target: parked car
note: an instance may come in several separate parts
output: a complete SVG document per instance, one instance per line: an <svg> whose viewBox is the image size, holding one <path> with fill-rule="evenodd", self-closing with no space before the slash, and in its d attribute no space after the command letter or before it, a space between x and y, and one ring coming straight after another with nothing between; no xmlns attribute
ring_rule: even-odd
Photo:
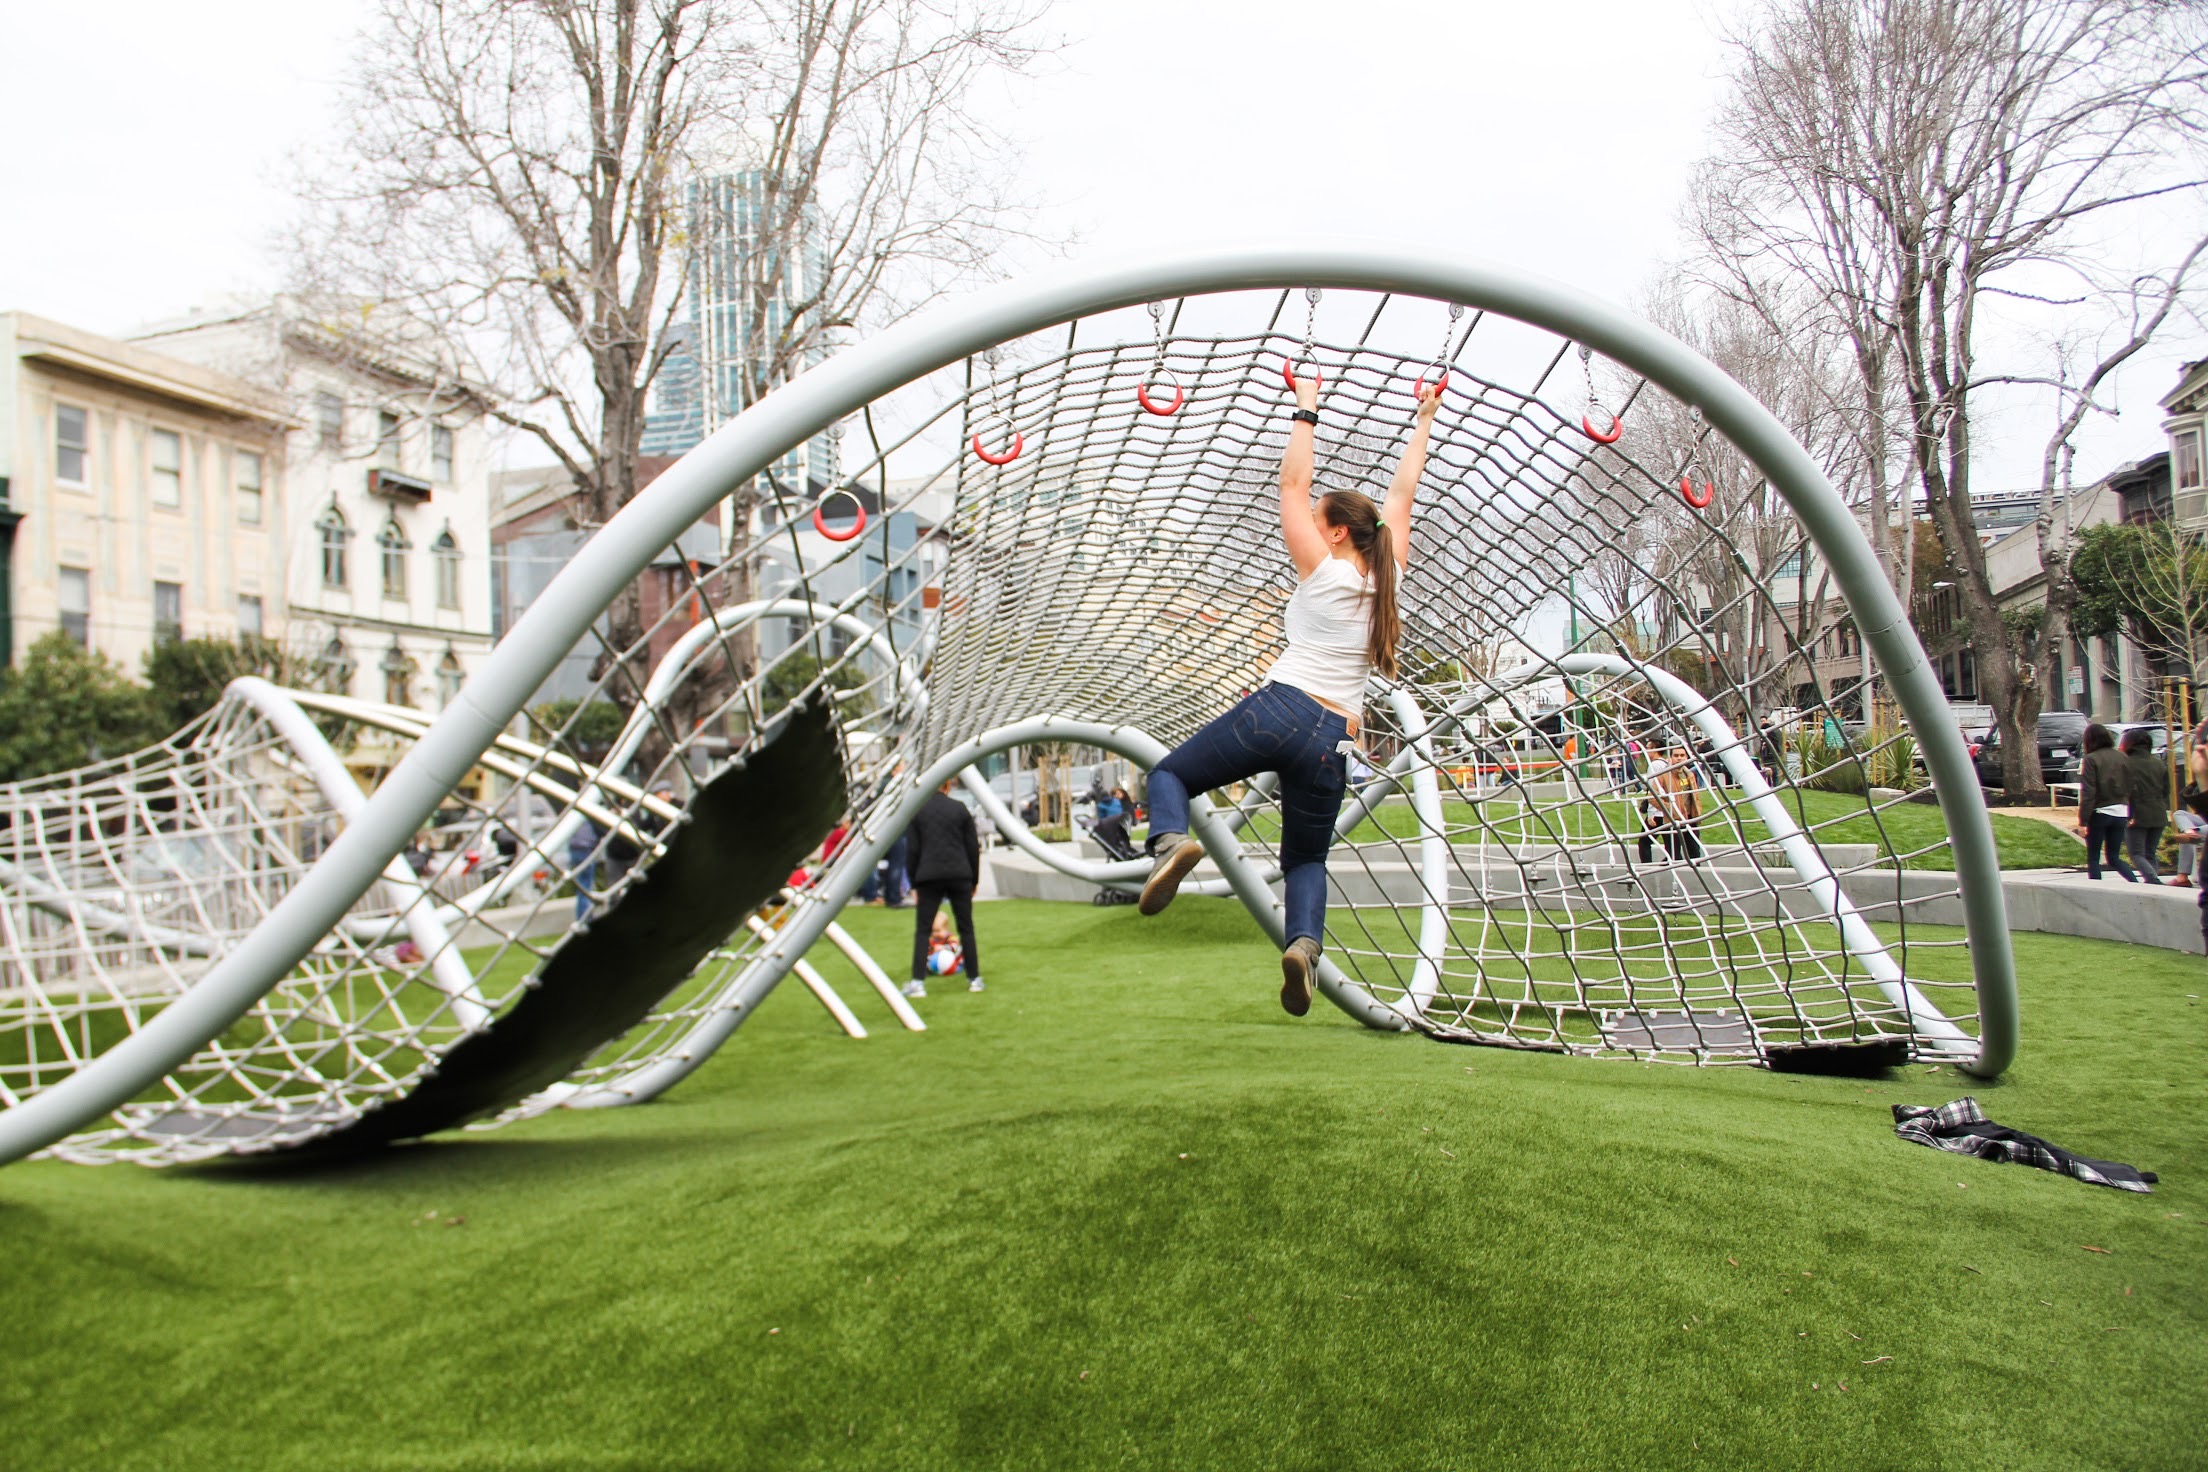
<svg viewBox="0 0 2208 1472"><path fill-rule="evenodd" d="M2134 729L2145 731L2150 739L2150 749L2153 755L2161 758L2168 749L2170 732L2161 723L2138 722L2110 723L2108 728L2120 747L2126 733Z"/></svg>
<svg viewBox="0 0 2208 1472"><path fill-rule="evenodd" d="M2043 783L2076 782L2081 761L2084 730L2091 718L2083 712L2057 710L2042 712L2038 724L2038 743ZM1985 731L1978 741L1973 760L1982 786L1997 788L2003 785L2000 732L1997 727Z"/></svg>

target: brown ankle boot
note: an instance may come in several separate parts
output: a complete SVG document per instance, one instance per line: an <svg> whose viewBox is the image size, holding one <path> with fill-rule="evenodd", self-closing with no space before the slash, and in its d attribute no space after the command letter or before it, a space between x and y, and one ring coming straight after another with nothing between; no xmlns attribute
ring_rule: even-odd
<svg viewBox="0 0 2208 1472"><path fill-rule="evenodd" d="M1301 1017L1307 1014L1312 1002L1314 978L1321 951L1319 941L1309 937L1299 937L1282 953L1281 963L1284 979L1279 998L1284 1010L1292 1016Z"/></svg>
<svg viewBox="0 0 2208 1472"><path fill-rule="evenodd" d="M1140 892L1137 911L1144 916L1154 916L1170 904L1183 880L1203 859L1205 851L1201 843L1183 836L1161 835L1162 841L1155 846L1156 857L1152 872Z"/></svg>

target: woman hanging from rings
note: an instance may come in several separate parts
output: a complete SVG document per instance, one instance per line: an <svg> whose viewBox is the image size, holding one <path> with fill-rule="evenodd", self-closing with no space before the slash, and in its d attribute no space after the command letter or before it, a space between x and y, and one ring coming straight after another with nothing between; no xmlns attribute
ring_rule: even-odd
<svg viewBox="0 0 2208 1472"><path fill-rule="evenodd" d="M1286 648L1258 689L1171 752L1149 775L1151 873L1140 895L1139 913L1152 916L1165 908L1205 850L1187 835L1189 793L1210 791L1270 771L1278 773L1282 821L1279 851L1285 886L1285 939L1281 1004L1290 1015L1303 1016L1310 1007L1327 895L1326 866L1371 671L1392 678L1397 666L1399 572L1407 565L1412 507L1442 386L1421 386L1414 429L1381 507L1360 491L1336 490L1312 499L1318 379L1291 374L1297 401L1281 471L1279 509L1283 540L1300 578L1283 614Z"/></svg>

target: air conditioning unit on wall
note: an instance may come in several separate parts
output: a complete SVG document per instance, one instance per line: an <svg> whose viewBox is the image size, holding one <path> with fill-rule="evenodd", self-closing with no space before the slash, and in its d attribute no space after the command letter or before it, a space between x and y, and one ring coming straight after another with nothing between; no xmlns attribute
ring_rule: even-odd
<svg viewBox="0 0 2208 1472"><path fill-rule="evenodd" d="M371 469L368 473L367 487L369 494L409 504L425 504L432 496L432 486L426 481L388 469Z"/></svg>

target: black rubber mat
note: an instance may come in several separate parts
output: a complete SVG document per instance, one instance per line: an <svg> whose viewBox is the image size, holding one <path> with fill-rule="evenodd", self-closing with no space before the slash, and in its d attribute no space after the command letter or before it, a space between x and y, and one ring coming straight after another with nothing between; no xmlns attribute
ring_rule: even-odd
<svg viewBox="0 0 2208 1472"><path fill-rule="evenodd" d="M454 1045L410 1093L382 1102L343 1127L277 1148L275 1158L322 1159L410 1139L486 1117L562 1079L596 1049L637 1023L784 883L789 875L823 840L847 805L843 769L833 716L822 703L790 707L777 730L740 765L727 768L697 793L659 858L648 866L613 906L594 916L588 932L570 935L541 967L531 988L484 1030Z"/></svg>

